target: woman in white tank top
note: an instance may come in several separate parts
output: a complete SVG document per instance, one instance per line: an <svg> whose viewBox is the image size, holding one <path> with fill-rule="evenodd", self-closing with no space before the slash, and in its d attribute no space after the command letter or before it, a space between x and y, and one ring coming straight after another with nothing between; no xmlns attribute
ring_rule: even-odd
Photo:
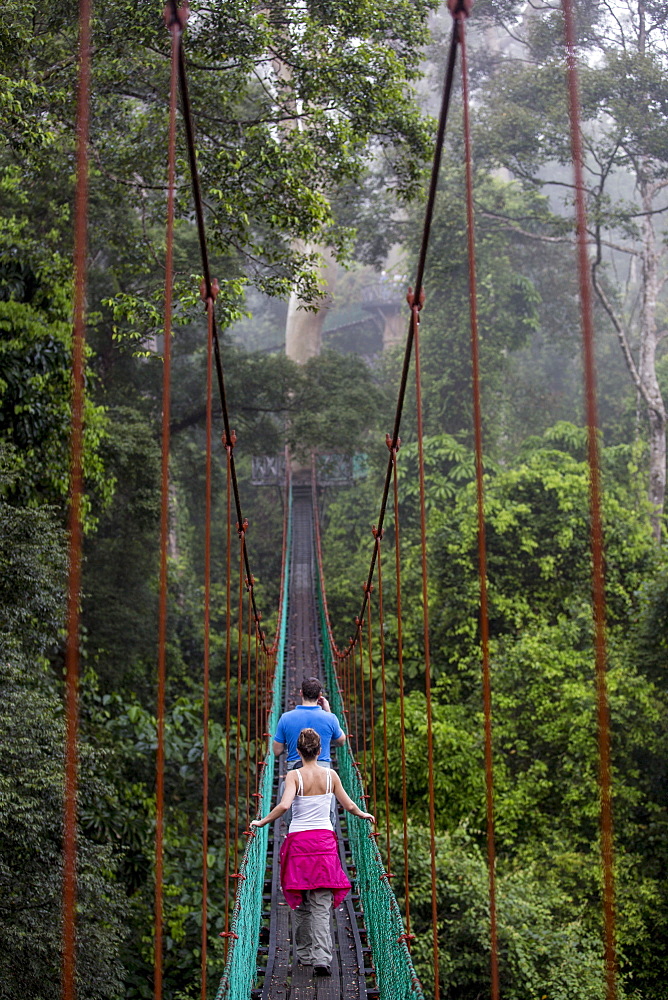
<svg viewBox="0 0 668 1000"><path fill-rule="evenodd" d="M294 942L298 959L302 965L313 965L315 976L327 976L331 974L332 949L330 927L330 910L332 905L337 906L350 889L350 883L340 864L337 841L330 816L332 796L352 815L374 822L374 817L360 809L344 790L339 776L329 768L321 768L316 761L320 752L320 737L314 729L303 729L296 744L303 766L288 772L282 799L268 815L251 823L251 827L261 827L279 818L292 806L292 819L287 837L281 849L281 884L286 900L294 912Z"/></svg>
<svg viewBox="0 0 668 1000"><path fill-rule="evenodd" d="M333 797L333 774L330 768L317 768L326 774L326 785L325 792L321 794L312 792L306 796L304 789L304 781L302 773L303 768L293 770L297 780L298 786L292 806L292 820L289 827L289 833L320 829L333 830L331 819L331 801ZM314 784L319 784L319 774Z"/></svg>

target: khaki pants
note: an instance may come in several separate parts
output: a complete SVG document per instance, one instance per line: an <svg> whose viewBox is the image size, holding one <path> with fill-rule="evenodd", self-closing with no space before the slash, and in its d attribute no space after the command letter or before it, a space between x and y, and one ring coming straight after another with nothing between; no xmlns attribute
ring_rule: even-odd
<svg viewBox="0 0 668 1000"><path fill-rule="evenodd" d="M314 889L302 892L302 903L293 911L293 922L294 945L298 960L304 965L330 966L332 959L332 946L330 924L332 901L332 889Z"/></svg>

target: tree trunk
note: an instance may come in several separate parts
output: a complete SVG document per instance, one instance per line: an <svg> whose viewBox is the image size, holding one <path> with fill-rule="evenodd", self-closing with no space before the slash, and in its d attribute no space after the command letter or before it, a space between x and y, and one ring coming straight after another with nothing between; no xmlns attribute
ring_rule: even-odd
<svg viewBox="0 0 668 1000"><path fill-rule="evenodd" d="M329 249L324 247L317 247L322 256L323 261L318 270L322 285L327 288L327 294L317 310L306 309L294 290L290 297L286 322L286 356L302 364L312 357L320 354L322 342L322 330L325 319L331 305L336 269L336 265Z"/></svg>
<svg viewBox="0 0 668 1000"><path fill-rule="evenodd" d="M648 407L650 463L649 468L649 499L653 509L651 517L656 540L660 541L666 486L666 411L656 372L656 353L659 341L656 318L659 285L658 281L659 257L652 212L655 192L652 180L641 178L639 185L643 208L646 213L643 220L642 285L642 301L639 362L638 370L646 395Z"/></svg>

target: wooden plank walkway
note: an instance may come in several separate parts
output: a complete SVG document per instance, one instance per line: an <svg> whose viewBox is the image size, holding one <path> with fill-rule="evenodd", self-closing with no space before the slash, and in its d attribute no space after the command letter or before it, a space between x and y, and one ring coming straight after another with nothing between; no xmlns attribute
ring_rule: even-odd
<svg viewBox="0 0 668 1000"><path fill-rule="evenodd" d="M367 1000L366 979L364 973L363 925L355 897L351 893L331 915L333 956L331 977L314 978L311 967L299 967L292 944L292 924L290 910L280 890L279 851L288 829L282 818L274 824L270 837L265 888L262 941L259 966L266 948L266 961L260 986L254 993L258 1000ZM288 604L288 626L284 709L289 710L301 701L299 690L304 675L322 676L323 668L315 594L314 532L310 484L293 486L293 527ZM338 821L337 828L342 865L347 869L349 859L346 853L347 844ZM285 761L281 758L280 774L275 779L274 802L280 782L285 776Z"/></svg>

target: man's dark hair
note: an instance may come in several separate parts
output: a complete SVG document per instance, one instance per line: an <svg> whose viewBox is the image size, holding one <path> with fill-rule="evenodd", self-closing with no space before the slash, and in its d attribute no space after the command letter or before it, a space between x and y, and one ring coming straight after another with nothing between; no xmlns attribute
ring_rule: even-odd
<svg viewBox="0 0 668 1000"><path fill-rule="evenodd" d="M323 688L322 684L318 678L310 677L311 678L306 678L302 681L301 690L303 697L310 701L316 701L322 692Z"/></svg>

